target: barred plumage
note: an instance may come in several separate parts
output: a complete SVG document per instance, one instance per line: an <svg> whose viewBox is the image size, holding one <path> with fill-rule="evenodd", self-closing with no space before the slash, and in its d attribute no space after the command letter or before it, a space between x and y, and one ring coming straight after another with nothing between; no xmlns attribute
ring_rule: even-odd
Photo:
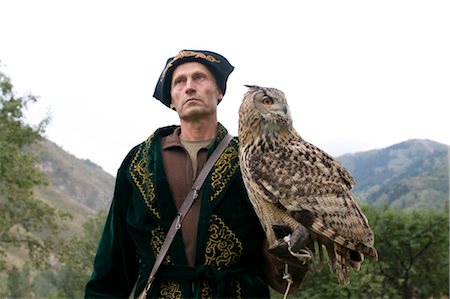
<svg viewBox="0 0 450 299"><path fill-rule="evenodd" d="M244 181L252 203L265 231L270 245L277 239L271 225L276 224L288 225L293 231L299 222L308 228L319 245L324 245L327 249L330 263L338 275L339 282L349 283L349 267L358 270L365 255L377 261L378 256L374 244L374 235L365 216L356 202L351 192L355 183L351 174L340 163L325 152L314 145L303 140L293 127L288 105L283 92L277 89L254 86L248 86L249 90L245 95L239 110L240 163Z"/></svg>

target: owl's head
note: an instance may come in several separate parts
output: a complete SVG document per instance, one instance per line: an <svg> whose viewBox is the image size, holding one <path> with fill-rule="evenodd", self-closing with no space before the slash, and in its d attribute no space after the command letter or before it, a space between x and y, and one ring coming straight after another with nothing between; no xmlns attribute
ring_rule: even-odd
<svg viewBox="0 0 450 299"><path fill-rule="evenodd" d="M267 133L270 132L274 133L280 130L290 128L292 125L292 120L290 114L289 107L287 103L285 95L282 91L275 88L262 87L251 85L246 85L249 89L247 93L245 94L239 110L239 126L244 127L251 128L255 130L262 130Z"/></svg>

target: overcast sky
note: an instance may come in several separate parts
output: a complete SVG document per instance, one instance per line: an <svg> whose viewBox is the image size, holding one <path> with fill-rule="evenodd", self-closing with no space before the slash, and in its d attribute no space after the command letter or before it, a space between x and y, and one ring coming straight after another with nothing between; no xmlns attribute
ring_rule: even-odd
<svg viewBox="0 0 450 299"><path fill-rule="evenodd" d="M167 59L183 49L203 49L222 53L236 68L231 75L224 100L219 106L219 119L233 134L237 135L238 109L247 84L276 87L284 91L290 105L295 127L301 136L334 156L386 147L412 138L429 139L450 145L449 109L444 109L450 102L450 1L244 1L12 1L0 0L0 57L3 72L9 75L18 93L30 92L40 97L38 103L30 107L28 116L34 124L48 113L53 117L45 136L78 158L89 159L114 175L123 158L132 147L144 140L158 127L178 123L177 115L152 97L155 85Z"/></svg>

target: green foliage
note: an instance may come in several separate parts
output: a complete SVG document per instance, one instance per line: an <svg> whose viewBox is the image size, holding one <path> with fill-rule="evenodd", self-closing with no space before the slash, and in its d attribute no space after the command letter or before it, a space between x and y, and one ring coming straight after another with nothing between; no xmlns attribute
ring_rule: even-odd
<svg viewBox="0 0 450 299"><path fill-rule="evenodd" d="M85 285L92 271L92 267L95 254L106 217L106 212L101 212L95 217L90 219L83 224L83 233L74 236L64 244L59 252L59 260L63 263L56 265L53 269L49 269L40 272L36 275L32 283L32 291L38 298L83 298Z"/></svg>
<svg viewBox="0 0 450 299"><path fill-rule="evenodd" d="M23 267L21 272L17 267L13 267L8 271L8 275L7 284L8 292L7 297L12 298L24 298L29 296L29 292L30 288L29 279L30 276L29 267Z"/></svg>
<svg viewBox="0 0 450 299"><path fill-rule="evenodd" d="M300 290L289 298L441 298L449 295L449 215L448 210L430 210L405 212L391 209L384 209L367 206L364 211L375 233L376 239L375 245L379 254L379 261L375 262L368 260L364 261L359 272L351 271L351 283L347 286L339 285L336 278L326 266L320 273L308 273ZM273 298L282 298L282 296L274 294Z"/></svg>
<svg viewBox="0 0 450 299"><path fill-rule="evenodd" d="M66 244L61 252L60 260L64 263L64 267L63 272L67 281L61 285L65 293L70 297L77 298L80 294L73 293L76 292L84 291L84 287L92 271L92 267L96 251L100 237L106 218L106 212L100 212L97 216L88 220L83 226L83 234L75 236Z"/></svg>
<svg viewBox="0 0 450 299"><path fill-rule="evenodd" d="M0 272L0 298L7 298L8 292L8 287L7 283L8 279L8 274L5 272Z"/></svg>
<svg viewBox="0 0 450 299"><path fill-rule="evenodd" d="M48 299L59 298L82 298L84 295L84 287L90 276L92 271L92 266L96 250L106 217L106 212L100 212L94 217L86 221L83 225L83 232L76 235L61 245L62 249L58 252L59 256L59 263L55 263L52 267L41 269L32 275L30 273L30 268L27 263L20 269L14 266L7 273L0 273L0 298L44 298Z"/></svg>
<svg viewBox="0 0 450 299"><path fill-rule="evenodd" d="M39 272L32 282L31 291L34 297L39 298L53 299L64 298L82 298L83 294L82 290L78 288L76 289L70 289L68 293L65 292L74 285L70 281L70 277L68 277L69 273L66 267L57 267L54 269L47 269ZM66 285L64 284L69 283Z"/></svg>
<svg viewBox="0 0 450 299"><path fill-rule="evenodd" d="M24 248L28 253L35 266L41 266L47 264L49 255L55 250L56 238L61 226L60 221L68 218L68 214L59 211L47 204L35 198L33 191L35 187L43 186L48 183L46 175L36 166L39 157L30 149L39 142L49 119L42 120L35 128L25 123L23 113L29 103L37 101L33 95L17 96L14 91L10 79L0 71L0 215L0 262L0 267L5 268L5 253L7 248Z"/></svg>
<svg viewBox="0 0 450 299"><path fill-rule="evenodd" d="M448 210L428 210L422 211L416 210L409 212L399 212L392 210L386 210L373 216L374 230L379 239L377 247L380 255L380 261L376 266L379 273L385 277L383 285L384 290L397 290L403 298L412 298L439 297L444 294L448 295L449 269L449 253L448 249L449 239L449 219Z"/></svg>

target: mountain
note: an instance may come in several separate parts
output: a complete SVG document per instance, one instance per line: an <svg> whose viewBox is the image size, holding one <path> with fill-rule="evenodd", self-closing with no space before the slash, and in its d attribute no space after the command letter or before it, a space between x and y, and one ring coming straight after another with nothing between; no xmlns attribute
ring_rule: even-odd
<svg viewBox="0 0 450 299"><path fill-rule="evenodd" d="M87 217L96 215L98 211L108 209L113 195L115 178L104 170L99 166L89 160L79 159L73 155L65 151L60 147L47 139L42 142L42 149L41 159L39 166L48 176L50 183L47 187L36 190L37 197L47 202L60 209L71 213L74 217L73 222L75 226L81 226Z"/></svg>
<svg viewBox="0 0 450 299"><path fill-rule="evenodd" d="M344 155L337 158L353 175L356 182L354 193L360 201L375 205L387 205L391 207L400 209L427 208L434 208L439 209L448 207L449 195L449 146L429 140L414 139L402 142L383 149Z"/></svg>

